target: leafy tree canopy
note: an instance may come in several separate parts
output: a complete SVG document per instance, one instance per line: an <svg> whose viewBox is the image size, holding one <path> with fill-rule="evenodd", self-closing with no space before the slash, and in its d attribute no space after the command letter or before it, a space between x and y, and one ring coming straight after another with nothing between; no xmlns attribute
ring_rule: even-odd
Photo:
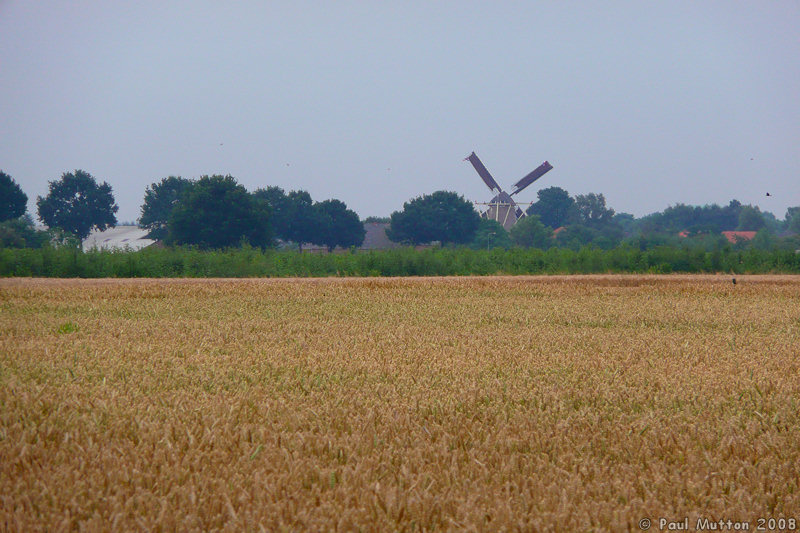
<svg viewBox="0 0 800 533"><path fill-rule="evenodd" d="M775 247L777 239L772 231L765 227L759 230L758 230L755 236L750 243L751 247L758 250L769 250Z"/></svg>
<svg viewBox="0 0 800 533"><path fill-rule="evenodd" d="M759 208L748 205L749 206L742 206L739 213L739 218L737 230L744 231L760 231L766 224L765 220Z"/></svg>
<svg viewBox="0 0 800 533"><path fill-rule="evenodd" d="M553 186L538 191L538 201L532 204L527 211L527 215L537 215L542 223L554 229L568 224L576 216L575 207L575 200L569 196L569 192L559 187Z"/></svg>
<svg viewBox="0 0 800 533"><path fill-rule="evenodd" d="M296 243L300 248L304 242L328 247L330 251L337 246L347 247L361 245L365 232L357 214L351 210L342 202L335 199L314 203L309 193L303 190L286 192L280 187L272 186L254 191L253 196L270 207L273 227L278 237L283 240Z"/></svg>
<svg viewBox="0 0 800 533"><path fill-rule="evenodd" d="M322 224L319 218L319 212L315 210L311 196L307 191L299 190L301 191L290 191L287 195L287 209L288 227L286 231L286 239L296 243L301 247L303 243L318 243L322 240L321 233Z"/></svg>
<svg viewBox="0 0 800 533"><path fill-rule="evenodd" d="M502 224L494 220L486 218L480 218L479 225L470 247L474 249L503 248L507 249L514 245L508 233L505 229Z"/></svg>
<svg viewBox="0 0 800 533"><path fill-rule="evenodd" d="M636 227L636 219L634 215L629 213L621 213L619 212L614 215L613 219L613 223L623 231L624 233L629 234L633 233Z"/></svg>
<svg viewBox="0 0 800 533"><path fill-rule="evenodd" d="M47 232L36 230L32 218L27 214L19 217L0 222L0 248L40 248L49 242L49 236Z"/></svg>
<svg viewBox="0 0 800 533"><path fill-rule="evenodd" d="M113 196L111 186L105 182L98 184L94 177L81 169L73 172L63 174L60 180L49 182L49 192L47 196L37 198L38 217L50 228L59 228L80 240L85 239L93 229L102 230L115 226L117 221L115 215L118 209Z"/></svg>
<svg viewBox="0 0 800 533"><path fill-rule="evenodd" d="M281 239L287 241L292 240L290 236L290 228L293 214L293 208L292 201L286 194L282 188L275 186L268 186L270 187L258 189L253 192L253 196L260 201L266 203L269 207L271 215L271 224L276 236Z"/></svg>
<svg viewBox="0 0 800 533"><path fill-rule="evenodd" d="M523 247L532 247L546 249L553 245L553 229L543 224L537 215L529 215L516 223L510 230L510 236L515 245Z"/></svg>
<svg viewBox="0 0 800 533"><path fill-rule="evenodd" d="M390 217L370 216L368 216L365 220L364 218L364 223L389 223L390 221Z"/></svg>
<svg viewBox="0 0 800 533"><path fill-rule="evenodd" d="M669 207L663 211L649 215L640 220L638 224L640 230L644 233L653 233L657 232L674 233L685 231L692 233L710 232L715 233L728 230L734 230L738 227L740 212L743 206L736 200L731 200L727 206L722 207L716 204L701 206L691 206L683 204L678 204Z"/></svg>
<svg viewBox="0 0 800 533"><path fill-rule="evenodd" d="M176 244L187 244L209 249L237 246L244 241L252 246L265 247L271 244L271 230L269 222L269 207L254 197L231 176L214 175L201 177L185 192L172 210L168 220L168 242Z"/></svg>
<svg viewBox="0 0 800 533"><path fill-rule="evenodd" d="M787 213L785 218L787 225L787 229L792 232L796 233L800 233L800 206L795 207L791 207L787 209Z"/></svg>
<svg viewBox="0 0 800 533"><path fill-rule="evenodd" d="M317 219L320 223L319 232L314 244L326 245L331 252L337 245L345 248L353 246L360 246L363 242L366 233L364 227L357 214L353 211L348 209L345 203L335 199L331 199L314 204L314 209L317 215Z"/></svg>
<svg viewBox="0 0 800 533"><path fill-rule="evenodd" d="M473 240L479 225L480 218L471 203L455 192L439 191L425 195L406 202L402 211L392 212L390 226L386 234L393 242L408 242L414 244L420 244L438 241L445 243L467 243Z"/></svg>
<svg viewBox="0 0 800 533"><path fill-rule="evenodd" d="M0 170L0 222L17 218L23 216L26 210L28 198L17 183L7 174Z"/></svg>
<svg viewBox="0 0 800 533"><path fill-rule="evenodd" d="M612 246L606 246L601 232L595 228L580 224L573 224L567 226L556 235L556 242L558 246L577 250L584 246L591 245L596 245L600 247L609 248Z"/></svg>
<svg viewBox="0 0 800 533"><path fill-rule="evenodd" d="M585 195L577 195L575 199L575 204L580 222L587 226L597 228L612 222L614 217L615 212L613 209L606 207L606 201L603 194L590 193Z"/></svg>
<svg viewBox="0 0 800 533"><path fill-rule="evenodd" d="M764 222L764 228L768 229L771 233L780 233L785 227L782 221L778 220L774 214L768 211L760 211Z"/></svg>
<svg viewBox="0 0 800 533"><path fill-rule="evenodd" d="M147 187L145 192L144 203L141 207L141 214L139 222L139 227L150 230L147 238L162 240L167 237L167 224L170 214L182 195L192 186L194 181L180 177L170 176Z"/></svg>

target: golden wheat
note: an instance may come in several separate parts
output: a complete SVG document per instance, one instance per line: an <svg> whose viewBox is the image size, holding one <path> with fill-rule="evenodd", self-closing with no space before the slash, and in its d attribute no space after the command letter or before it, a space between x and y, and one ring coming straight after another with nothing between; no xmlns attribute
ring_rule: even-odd
<svg viewBox="0 0 800 533"><path fill-rule="evenodd" d="M0 527L17 531L116 530L248 531L315 530L637 530L640 518L704 517L754 521L759 517L800 517L800 378L800 276L740 277L736 286L723 276L578 276L567 277L275 280L1 280L0 293Z"/></svg>

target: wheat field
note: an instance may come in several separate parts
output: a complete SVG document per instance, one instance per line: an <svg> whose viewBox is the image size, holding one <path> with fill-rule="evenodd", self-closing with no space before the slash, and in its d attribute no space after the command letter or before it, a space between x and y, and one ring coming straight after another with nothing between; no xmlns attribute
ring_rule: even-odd
<svg viewBox="0 0 800 533"><path fill-rule="evenodd" d="M782 276L724 276L557 276L537 277L266 280L0 280L0 528L12 531L434 531L638 531L641 518L679 520L683 517L755 521L759 518L800 518L800 276Z"/></svg>

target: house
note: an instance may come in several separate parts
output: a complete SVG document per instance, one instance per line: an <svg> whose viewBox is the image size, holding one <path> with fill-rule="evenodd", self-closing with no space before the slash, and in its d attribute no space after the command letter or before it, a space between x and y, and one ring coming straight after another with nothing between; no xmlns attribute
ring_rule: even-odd
<svg viewBox="0 0 800 533"><path fill-rule="evenodd" d="M371 250L397 248L402 246L399 244L391 241L386 234L386 231L390 224L382 222L366 222L363 224L366 232L364 240L360 248L363 250Z"/></svg>
<svg viewBox="0 0 800 533"><path fill-rule="evenodd" d="M722 233L730 243L735 244L738 242L750 241L754 238L757 232L755 231L723 231Z"/></svg>
<svg viewBox="0 0 800 533"><path fill-rule="evenodd" d="M365 238L358 250L364 251L390 249L403 247L402 245L389 240L386 231L389 227L389 223L379 222L364 222L363 226L365 230ZM304 253L328 253L328 247L311 243L303 243L301 249ZM298 249L297 245L293 243L291 245L279 240L281 248ZM340 253L349 251L349 248L342 248L337 246L334 251Z"/></svg>

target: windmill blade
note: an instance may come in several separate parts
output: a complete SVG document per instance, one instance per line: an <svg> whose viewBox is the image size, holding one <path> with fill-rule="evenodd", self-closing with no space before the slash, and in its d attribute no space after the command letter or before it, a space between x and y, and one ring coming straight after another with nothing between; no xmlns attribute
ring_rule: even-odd
<svg viewBox="0 0 800 533"><path fill-rule="evenodd" d="M547 161L545 162L520 180L516 183L514 185L515 190L510 194L512 195L516 194L522 191L522 190L541 177L554 167Z"/></svg>
<svg viewBox="0 0 800 533"><path fill-rule="evenodd" d="M499 186L486 168L475 153L473 152L464 160L469 160L477 172L490 190L500 192L502 191Z"/></svg>

